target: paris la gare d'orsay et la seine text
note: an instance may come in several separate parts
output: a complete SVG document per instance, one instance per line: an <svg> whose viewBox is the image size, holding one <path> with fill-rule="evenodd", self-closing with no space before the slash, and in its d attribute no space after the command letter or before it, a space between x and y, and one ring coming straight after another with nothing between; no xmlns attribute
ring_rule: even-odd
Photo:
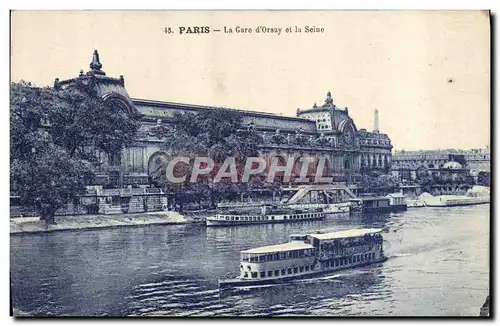
<svg viewBox="0 0 500 326"><path fill-rule="evenodd" d="M309 34L324 33L325 29L323 27L315 26L289 26L281 27L261 25L257 25L255 26L224 26L221 28L212 28L209 26L180 26L176 28L171 26L164 27L164 34L171 34L188 35L192 34L196 35L201 34L206 34L222 32L225 34L253 34L260 35L272 34L276 35L302 33Z"/></svg>

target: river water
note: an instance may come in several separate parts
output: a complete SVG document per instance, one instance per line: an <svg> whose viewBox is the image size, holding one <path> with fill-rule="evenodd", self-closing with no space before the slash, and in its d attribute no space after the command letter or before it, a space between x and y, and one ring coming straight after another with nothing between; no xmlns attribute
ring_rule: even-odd
<svg viewBox="0 0 500 326"><path fill-rule="evenodd" d="M281 316L477 316L480 308L489 292L489 204L465 207L443 208L418 208L395 214L333 218L322 221L268 225L210 228L199 225L168 225L54 233L50 234L11 236L11 286L13 306L25 312L37 315L106 316ZM217 278L224 276L237 275L239 266L239 251L253 247L286 242L288 234L325 228L342 230L357 227L386 227L384 250L389 259L384 263L356 269L341 271L317 279L296 281L286 284L245 290L220 298L217 288Z"/></svg>

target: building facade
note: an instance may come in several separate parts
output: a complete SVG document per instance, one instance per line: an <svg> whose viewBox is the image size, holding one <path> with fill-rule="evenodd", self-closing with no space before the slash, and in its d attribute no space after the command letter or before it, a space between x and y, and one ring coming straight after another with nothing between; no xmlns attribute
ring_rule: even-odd
<svg viewBox="0 0 500 326"><path fill-rule="evenodd" d="M456 162L461 165L461 169L465 169L465 158L463 155L453 154L443 151L437 151L423 150L421 151L399 151L394 153L393 158L393 163L391 169L393 175L403 182L411 182L416 181L419 171L426 171L433 175L439 175L440 172L448 162Z"/></svg>
<svg viewBox="0 0 500 326"><path fill-rule="evenodd" d="M394 152L391 170L392 175L396 177L402 184L404 188L413 189L416 183L420 183L424 176L430 177L434 184L426 189L437 194L451 194L464 192L473 184L478 182L478 176L485 174L489 179L490 171L490 159L489 148L485 149L457 150L456 149L438 150L400 151Z"/></svg>
<svg viewBox="0 0 500 326"><path fill-rule="evenodd" d="M323 105L297 109L296 118L255 111L237 110L243 114L243 123L261 133L263 142L259 149L260 155L269 162L275 155L284 159L293 156L297 161L307 155L315 165L321 157L326 157L326 176L331 176L334 183L354 183L360 180L361 174L373 169L389 172L392 164L392 148L391 141L387 134L380 133L376 125L373 132L358 128L350 116L347 108L338 107L334 102L329 91ZM174 130L173 119L176 113L195 113L216 108L214 107L139 99L131 97L126 90L124 77L114 78L105 75L98 54L95 50L88 73L81 72L76 78L62 81L56 78L54 88L66 88L78 84L95 87L108 106L118 107L140 121L141 125L135 141L123 150L120 157L112 157L102 154L100 164L96 171L95 188L100 193L116 191L112 198L106 200L116 206L118 201L117 196L129 193L132 197L135 193L155 195L157 190L152 189L150 174L165 156L164 141L156 137L153 130L160 125L168 129ZM161 207L161 201L155 199L156 206ZM376 123L378 126L378 111L376 111ZM100 187L108 188L103 191Z"/></svg>
<svg viewBox="0 0 500 326"><path fill-rule="evenodd" d="M416 179L417 174L419 169L425 169L434 174L439 174L448 162L454 162L459 163L463 172L475 177L480 173L490 173L491 164L490 161L490 152L488 146L484 149L456 150L457 149L437 150L401 151L396 151L393 155L392 174L404 181L412 181ZM453 166L458 167L455 163Z"/></svg>

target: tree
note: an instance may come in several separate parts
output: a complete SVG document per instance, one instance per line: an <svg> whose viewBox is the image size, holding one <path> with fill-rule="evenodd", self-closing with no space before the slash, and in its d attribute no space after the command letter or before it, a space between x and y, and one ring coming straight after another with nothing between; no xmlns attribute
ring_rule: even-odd
<svg viewBox="0 0 500 326"><path fill-rule="evenodd" d="M21 203L34 206L40 215L40 219L45 221L49 224L53 224L55 211L62 207L81 194L85 191L85 187L92 178L93 175L91 165L69 156L66 151L50 142L45 143L41 142L36 144L32 148L32 153L28 160L19 159L14 156L11 161L11 172L12 188L16 194L20 196Z"/></svg>
<svg viewBox="0 0 500 326"><path fill-rule="evenodd" d="M490 173L488 172L482 171L478 173L477 180L477 184L480 185L490 187L491 177Z"/></svg>
<svg viewBox="0 0 500 326"><path fill-rule="evenodd" d="M375 170L361 176L361 180L359 184L360 188L366 193L379 192L392 192L397 191L399 184L396 177L391 175L385 174Z"/></svg>
<svg viewBox="0 0 500 326"><path fill-rule="evenodd" d="M164 149L167 159L152 172L151 176L156 184L174 193L174 197L182 210L182 201L189 201L190 197L210 200L213 206L218 200L237 198L241 192L249 192L250 186L246 183L232 183L224 179L217 183L211 182L226 158L231 157L235 158L240 181L244 165L247 157L254 157L258 155L258 146L262 143L262 139L253 128L243 125L242 114L235 110L221 109L204 110L196 114L187 113L175 115L172 123L176 130L170 130L157 126L154 131L160 138L164 139ZM179 184L174 184L165 178L165 172L168 162L175 157L189 157L192 163L195 157L211 157L215 163L215 167L209 175L200 176L196 183L189 182L192 168L190 164L176 164L174 172L176 176L186 175L186 182Z"/></svg>
<svg viewBox="0 0 500 326"><path fill-rule="evenodd" d="M417 180L423 191L426 192L431 193L432 191L432 186L436 184L435 179L436 178L431 175L425 175L427 176L422 176L421 178Z"/></svg>
<svg viewBox="0 0 500 326"><path fill-rule="evenodd" d="M89 159L95 162L98 155L97 150L107 154L110 159L119 155L124 145L133 142L140 124L126 109L118 105L107 105L98 94L96 87L77 86L68 88L56 90L49 88L44 89L42 100L42 107L45 111L51 126L48 130L55 144L64 147L70 156L78 156L84 159Z"/></svg>
<svg viewBox="0 0 500 326"><path fill-rule="evenodd" d="M11 192L20 197L22 205L34 205L43 220L50 224L54 223L54 212L81 195L94 176L93 169L99 162L98 157L102 151L110 157L119 155L122 148L133 139L139 125L132 116L119 107L108 107L93 88L76 85L65 89L43 88L34 87L28 82L11 83L10 98L11 113L10 126L11 154L10 158Z"/></svg>
<svg viewBox="0 0 500 326"><path fill-rule="evenodd" d="M429 176L429 172L427 168L423 165L418 168L417 169L415 175L416 173L416 180L418 181L424 179Z"/></svg>

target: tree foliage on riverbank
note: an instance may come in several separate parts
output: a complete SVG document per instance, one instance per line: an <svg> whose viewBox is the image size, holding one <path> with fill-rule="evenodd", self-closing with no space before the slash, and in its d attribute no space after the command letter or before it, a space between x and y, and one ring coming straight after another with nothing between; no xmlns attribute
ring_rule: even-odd
<svg viewBox="0 0 500 326"><path fill-rule="evenodd" d="M436 174L429 172L429 169L422 168L417 170L416 177L416 182L422 187L422 191L426 192L433 193L433 189L438 186L453 186L466 187L474 184L474 178L470 175L466 173L457 173L454 177L450 171L444 171L444 173Z"/></svg>
<svg viewBox="0 0 500 326"><path fill-rule="evenodd" d="M480 171L477 178L477 184L483 186L490 187L491 181L491 174L488 172Z"/></svg>
<svg viewBox="0 0 500 326"><path fill-rule="evenodd" d="M223 199L238 199L242 193L247 194L252 190L259 189L270 190L274 185L265 183L256 178L251 179L248 183L240 182L234 183L224 178L219 182L212 181L226 158L234 156L238 174L238 181L241 179L246 158L258 156L258 146L262 143L262 139L251 126L244 125L242 119L243 115L237 111L220 108L202 111L196 114L187 113L175 115L172 124L176 128L172 131L160 125L155 128L156 136L164 140L164 150L168 158L153 171L151 175L155 183L173 193L176 201L181 207L184 203L208 200L213 204ZM193 161L195 157L208 157L214 160L215 166L211 173L199 177L196 182L189 182L192 171L192 164L177 163L175 171L176 175L186 176L186 182L179 184L172 183L164 176L169 161L175 157L188 157Z"/></svg>
<svg viewBox="0 0 500 326"><path fill-rule="evenodd" d="M132 140L139 126L138 122L126 112L121 109L107 106L94 88L88 88L76 86L65 89L43 88L35 87L28 82L11 83L10 92L10 168L11 194L19 197L22 205L34 206L42 219L49 223L54 223L54 212L69 203L85 190L85 185L89 184L94 176L94 167L99 164L99 153L104 153L111 157L120 155L121 149Z"/></svg>
<svg viewBox="0 0 500 326"><path fill-rule="evenodd" d="M362 193L389 193L394 192L399 190L399 183L397 179L391 175L387 174L377 171L372 171L362 175L361 180L358 185Z"/></svg>

